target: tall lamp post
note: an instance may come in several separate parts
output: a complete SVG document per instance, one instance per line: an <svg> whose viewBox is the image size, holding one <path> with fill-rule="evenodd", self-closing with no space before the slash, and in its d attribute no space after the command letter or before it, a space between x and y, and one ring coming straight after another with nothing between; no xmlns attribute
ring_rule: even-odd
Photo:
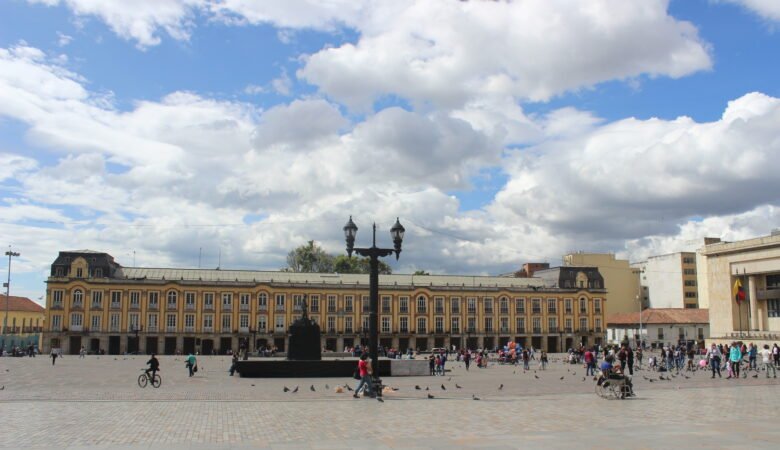
<svg viewBox="0 0 780 450"><path fill-rule="evenodd" d="M20 256L20 253L11 251L9 245L9 250L5 252L5 255L8 256L8 271L7 282L3 284L6 289L6 301L5 314L3 326L3 334L5 335L7 332L7 325L9 312L10 296L10 285L11 263L12 257L16 257Z"/></svg>
<svg viewBox="0 0 780 450"><path fill-rule="evenodd" d="M353 252L361 256L370 258L370 271L369 282L370 298L369 321L369 352L372 362L376 364L374 375L377 385L381 384L378 374L378 315L379 297L378 293L379 269L379 258L388 256L395 253L397 259L399 258L405 230L397 218L395 223L390 230L394 245L394 249L385 249L376 247L376 223L373 224L372 246L368 248L354 248L355 239L358 229L350 216L349 220L343 228L346 240L346 249L350 259Z"/></svg>
<svg viewBox="0 0 780 450"><path fill-rule="evenodd" d="M637 295L636 297L639 307L639 332L636 345L641 348L642 336L642 300L640 295Z"/></svg>

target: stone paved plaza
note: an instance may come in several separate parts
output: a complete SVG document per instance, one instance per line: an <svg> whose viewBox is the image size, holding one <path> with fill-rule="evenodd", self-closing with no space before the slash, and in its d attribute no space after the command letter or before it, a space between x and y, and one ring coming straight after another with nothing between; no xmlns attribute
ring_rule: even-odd
<svg viewBox="0 0 780 450"><path fill-rule="evenodd" d="M220 448L510 448L535 446L539 448L667 448L671 445L701 448L777 448L780 441L779 419L780 385L777 379L766 379L763 372L740 380L710 379L709 373L701 372L661 382L657 374L640 371L633 377L638 398L624 401L605 401L594 394L594 380L585 378L583 367L553 362L548 370L524 373L521 367L495 365L468 371L456 362L445 377L388 378L384 381L400 390L386 395L384 403L369 399L354 400L348 393L334 393L335 385L354 384L352 379L246 379L228 376L229 357L202 357L199 372L189 379L182 357L161 357L163 384L159 389L137 387L136 381L146 357L64 357L53 368L49 358L0 358L0 413L3 419L0 448L150 448L155 449ZM299 393L283 393L283 386L300 388Z"/></svg>

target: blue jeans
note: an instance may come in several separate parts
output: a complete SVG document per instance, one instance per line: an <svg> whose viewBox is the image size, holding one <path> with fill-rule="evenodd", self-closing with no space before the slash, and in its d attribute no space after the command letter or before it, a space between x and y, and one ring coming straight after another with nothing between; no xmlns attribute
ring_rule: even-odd
<svg viewBox="0 0 780 450"><path fill-rule="evenodd" d="M586 376L595 376L595 363L587 363L586 372Z"/></svg>
<svg viewBox="0 0 780 450"><path fill-rule="evenodd" d="M355 396L357 396L362 388L365 388L366 394L373 395L372 380L371 375L366 375L362 377L359 381L355 390Z"/></svg>

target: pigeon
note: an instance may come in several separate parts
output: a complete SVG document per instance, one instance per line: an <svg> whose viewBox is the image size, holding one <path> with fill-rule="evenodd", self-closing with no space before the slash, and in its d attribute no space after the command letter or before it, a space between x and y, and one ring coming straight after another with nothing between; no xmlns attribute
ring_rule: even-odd
<svg viewBox="0 0 780 450"><path fill-rule="evenodd" d="M425 389L427 391L429 391L429 387L427 385Z"/></svg>
<svg viewBox="0 0 780 450"><path fill-rule="evenodd" d="M299 389L299 388L297 385L294 390L293 389L292 393L297 393Z"/></svg>
<svg viewBox="0 0 780 450"><path fill-rule="evenodd" d="M326 391L327 390L329 390L329 386L327 383L325 386Z"/></svg>
<svg viewBox="0 0 780 450"><path fill-rule="evenodd" d="M378 402L384 403L384 401L381 397L377 397Z"/></svg>
<svg viewBox="0 0 780 450"><path fill-rule="evenodd" d="M348 391L351 391L349 392L353 391L353 389L347 385L346 387Z"/></svg>
<svg viewBox="0 0 780 450"><path fill-rule="evenodd" d="M451 381L451 377L448 377L448 381Z"/></svg>
<svg viewBox="0 0 780 450"><path fill-rule="evenodd" d="M534 375L535 380L536 379L538 379L540 378L536 375Z"/></svg>
<svg viewBox="0 0 780 450"><path fill-rule="evenodd" d="M429 399L433 399L435 398L432 394L428 393L430 394L427 394L427 398Z"/></svg>
<svg viewBox="0 0 780 450"><path fill-rule="evenodd" d="M666 378L665 378L661 375L660 377L659 375L659 380L664 380L665 382Z"/></svg>
<svg viewBox="0 0 780 450"><path fill-rule="evenodd" d="M4 384L1 388L0 386L0 391L5 389L5 388Z"/></svg>
<svg viewBox="0 0 780 450"><path fill-rule="evenodd" d="M417 390L421 390L421 387L419 385L415 385L415 389Z"/></svg>
<svg viewBox="0 0 780 450"><path fill-rule="evenodd" d="M316 392L316 390L314 386L312 385L311 384L310 389L312 392Z"/></svg>
<svg viewBox="0 0 780 450"><path fill-rule="evenodd" d="M559 378L561 379L559 380L564 380L565 377L563 376Z"/></svg>
<svg viewBox="0 0 780 450"><path fill-rule="evenodd" d="M595 376L593 376L593 381L596 381L598 378Z"/></svg>
<svg viewBox="0 0 780 450"><path fill-rule="evenodd" d="M286 393L287 392L290 390L288 387L284 386L283 391L284 392Z"/></svg>
<svg viewBox="0 0 780 450"><path fill-rule="evenodd" d="M256 384L251 384L252 387L256 386L254 385Z"/></svg>
<svg viewBox="0 0 780 450"><path fill-rule="evenodd" d="M472 399L475 400L482 400L478 397L476 397L473 393L472 395Z"/></svg>
<svg viewBox="0 0 780 450"><path fill-rule="evenodd" d="M576 372L572 372L572 375L575 376L576 376Z"/></svg>
<svg viewBox="0 0 780 450"><path fill-rule="evenodd" d="M498 388L498 390L502 390L504 386L505 385L501 384L500 385Z"/></svg>
<svg viewBox="0 0 780 450"><path fill-rule="evenodd" d="M442 390L446 390L446 388L442 383L441 388Z"/></svg>
<svg viewBox="0 0 780 450"><path fill-rule="evenodd" d="M583 377L582 380L583 382L586 381L586 377Z"/></svg>
<svg viewBox="0 0 780 450"><path fill-rule="evenodd" d="M690 377L688 376L683 375L685 379L690 379Z"/></svg>
<svg viewBox="0 0 780 450"><path fill-rule="evenodd" d="M513 370L513 374L516 374L516 371Z"/></svg>
<svg viewBox="0 0 780 450"><path fill-rule="evenodd" d="M759 374L758 376L758 373L755 374L751 377L755 378L758 378Z"/></svg>
<svg viewBox="0 0 780 450"><path fill-rule="evenodd" d="M392 387L390 388L394 391L399 391L400 389L396 387Z"/></svg>
<svg viewBox="0 0 780 450"><path fill-rule="evenodd" d="M651 383L656 381L657 380L651 379L647 380Z"/></svg>
<svg viewBox="0 0 780 450"><path fill-rule="evenodd" d="M455 385L457 389L461 389L463 388L456 383Z"/></svg>

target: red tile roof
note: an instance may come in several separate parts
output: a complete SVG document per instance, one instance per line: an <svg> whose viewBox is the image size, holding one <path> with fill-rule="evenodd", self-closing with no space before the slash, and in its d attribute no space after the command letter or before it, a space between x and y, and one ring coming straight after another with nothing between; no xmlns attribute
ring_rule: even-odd
<svg viewBox="0 0 780 450"><path fill-rule="evenodd" d="M30 299L25 297L14 296L10 296L10 301L8 305L8 311L15 311L44 313L45 309ZM5 311L8 297L4 295L0 295L0 311Z"/></svg>
<svg viewBox="0 0 780 450"><path fill-rule="evenodd" d="M708 309L667 308L658 308L654 309L647 309L642 311L642 324L705 324L709 323L709 316ZM639 312L631 312L627 313L618 313L610 315L607 319L607 325L635 325L639 323Z"/></svg>

